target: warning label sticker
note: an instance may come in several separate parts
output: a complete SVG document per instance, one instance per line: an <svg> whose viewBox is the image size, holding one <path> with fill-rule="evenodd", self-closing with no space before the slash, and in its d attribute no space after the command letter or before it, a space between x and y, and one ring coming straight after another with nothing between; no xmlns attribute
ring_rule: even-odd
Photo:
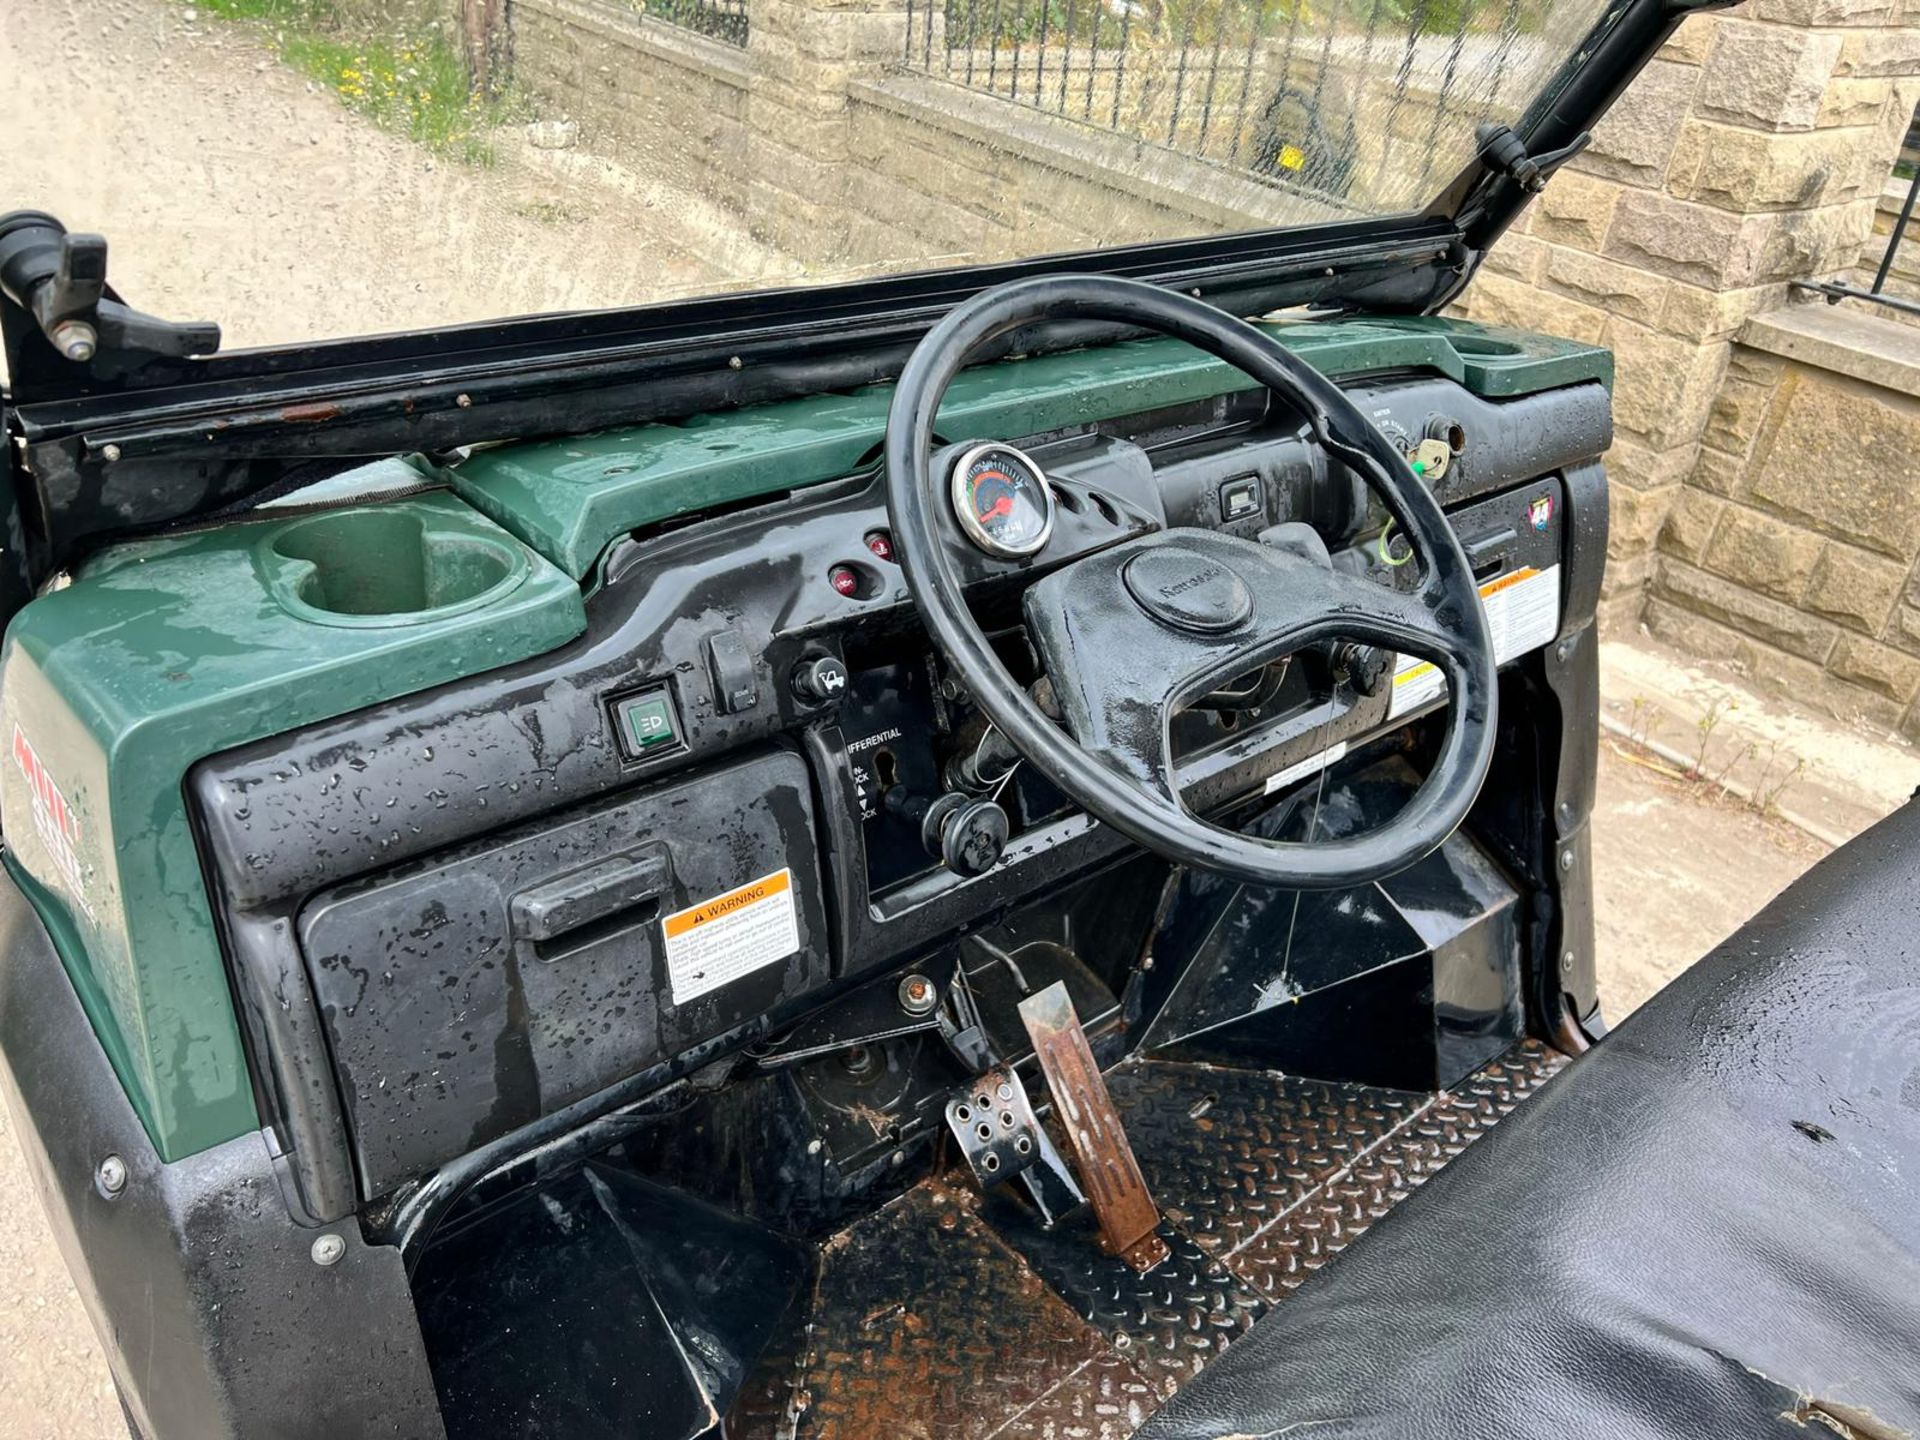
<svg viewBox="0 0 1920 1440"><path fill-rule="evenodd" d="M663 917L661 921L673 1003L682 1005L759 969L782 961L801 948L790 870L782 869L721 895Z"/></svg>
<svg viewBox="0 0 1920 1440"><path fill-rule="evenodd" d="M1302 779L1328 767L1343 757L1347 753L1348 745L1345 740L1337 742L1314 755L1290 765L1269 778L1265 784L1264 793L1270 795Z"/></svg>
<svg viewBox="0 0 1920 1440"><path fill-rule="evenodd" d="M1560 627L1560 567L1555 565L1543 570L1527 567L1496 578L1479 588L1498 665L1550 642ZM1446 683L1440 670L1430 662L1401 654L1396 665L1388 717L1394 718L1443 695Z"/></svg>

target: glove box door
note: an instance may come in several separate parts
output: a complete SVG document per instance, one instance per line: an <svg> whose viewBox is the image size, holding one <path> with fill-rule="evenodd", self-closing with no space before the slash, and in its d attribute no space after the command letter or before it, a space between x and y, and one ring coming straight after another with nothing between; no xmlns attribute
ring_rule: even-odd
<svg viewBox="0 0 1920 1440"><path fill-rule="evenodd" d="M720 1035L828 980L830 961L808 772L799 755L775 750L473 845L418 865L322 893L304 907L298 931L342 1087L356 1162L368 1197L473 1147Z"/></svg>

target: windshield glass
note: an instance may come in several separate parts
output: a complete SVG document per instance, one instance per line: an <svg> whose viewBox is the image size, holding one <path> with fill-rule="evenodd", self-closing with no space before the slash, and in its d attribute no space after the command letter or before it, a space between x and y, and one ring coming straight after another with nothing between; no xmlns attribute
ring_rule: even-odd
<svg viewBox="0 0 1920 1440"><path fill-rule="evenodd" d="M55 0L11 7L0 33L0 128L10 137L7 205L49 209L72 227L108 235L114 285L148 311L222 322L228 347L439 325L530 312L637 304L729 289L805 284L1150 241L1420 210L1471 159L1480 121L1515 122L1599 22L1607 0L311 0Z"/></svg>

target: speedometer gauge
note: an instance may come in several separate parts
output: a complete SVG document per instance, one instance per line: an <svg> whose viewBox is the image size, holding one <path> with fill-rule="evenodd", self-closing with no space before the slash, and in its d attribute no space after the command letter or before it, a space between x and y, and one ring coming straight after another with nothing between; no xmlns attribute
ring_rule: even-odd
<svg viewBox="0 0 1920 1440"><path fill-rule="evenodd" d="M974 544L991 555L1021 557L1034 554L1046 544L1054 524L1054 502L1048 483L1037 465L1022 452L1002 443L974 447L960 456L952 473L952 504L962 529Z"/></svg>

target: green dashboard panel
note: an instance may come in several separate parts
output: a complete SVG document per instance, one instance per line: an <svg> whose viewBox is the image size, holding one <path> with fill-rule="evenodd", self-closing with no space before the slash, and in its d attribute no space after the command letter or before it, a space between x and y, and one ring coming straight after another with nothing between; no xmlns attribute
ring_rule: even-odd
<svg viewBox="0 0 1920 1440"><path fill-rule="evenodd" d="M187 768L205 755L555 648L585 629L583 600L576 583L454 497L439 495L293 515L121 546L97 556L67 587L40 596L14 618L0 660L0 706L11 751L0 784L9 866L48 923L84 1005L162 1157L172 1160L239 1134L256 1124L251 1087L182 791Z"/></svg>
<svg viewBox="0 0 1920 1440"><path fill-rule="evenodd" d="M96 1029L164 1159L181 1158L258 1124L229 986L183 796L188 768L213 753L553 650L585 629L581 583L620 534L674 516L838 478L858 467L880 444L891 387L875 387L579 438L530 441L478 452L449 474L453 492L350 504L316 513L289 513L115 547L93 558L67 587L41 595L15 616L0 654L0 707L12 752L0 783L8 866L47 922ZM972 368L955 381L941 415L946 438L1011 437L1133 414L1247 388L1244 376L1174 341L1148 340ZM1279 337L1327 375L1439 372L1492 399L1612 378L1611 355L1596 347L1431 318L1276 324Z"/></svg>
<svg viewBox="0 0 1920 1440"><path fill-rule="evenodd" d="M682 514L842 477L878 450L893 389L877 386L580 437L508 446L479 452L451 472L458 493L574 577L585 578L607 545L620 534ZM957 376L942 406L939 431L948 442L1017 436L1130 415L1250 388L1240 372L1176 340L1144 339L1104 347L974 367ZM1288 347L1332 378L1412 371L1443 374L1488 399L1508 398L1589 380L1612 385L1611 352L1577 342L1441 319L1413 317L1358 321L1303 321L1269 326Z"/></svg>

